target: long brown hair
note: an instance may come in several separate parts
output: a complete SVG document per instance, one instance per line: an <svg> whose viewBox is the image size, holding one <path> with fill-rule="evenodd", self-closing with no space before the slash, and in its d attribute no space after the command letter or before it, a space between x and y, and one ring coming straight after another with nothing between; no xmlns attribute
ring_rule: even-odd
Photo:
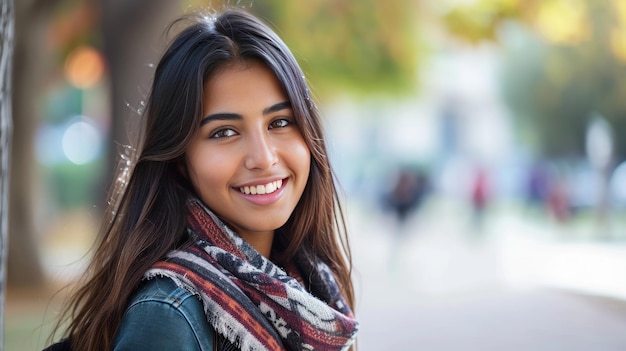
<svg viewBox="0 0 626 351"><path fill-rule="evenodd" d="M67 321L66 336L70 336L73 350L107 350L111 348L131 294L140 282L145 271L170 250L185 245L185 202L190 188L178 168L190 138L197 132L202 109L204 84L216 70L229 62L256 59L265 63L276 75L289 99L298 125L311 153L311 170L306 188L292 215L285 225L277 230L277 238L285 244L280 260L292 260L304 245L331 267L349 303L354 306L354 295L351 279L351 259L344 218L326 148L319 113L310 93L306 80L296 60L284 42L263 22L240 9L227 9L219 14L205 14L186 17L175 22L170 29L179 24L187 24L176 36L164 53L156 68L151 90L143 116L145 120L136 153L122 158L123 163L112 191L110 205L101 229L100 242L96 247L84 281L71 297L59 325Z"/></svg>

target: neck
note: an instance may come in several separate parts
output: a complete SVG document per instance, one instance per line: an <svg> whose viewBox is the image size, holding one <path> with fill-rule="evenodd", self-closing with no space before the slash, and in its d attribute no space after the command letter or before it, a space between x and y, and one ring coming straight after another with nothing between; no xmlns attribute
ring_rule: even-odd
<svg viewBox="0 0 626 351"><path fill-rule="evenodd" d="M269 259L270 257L271 251L274 235L274 231L269 232L241 232L237 234L246 241L250 245L262 255Z"/></svg>

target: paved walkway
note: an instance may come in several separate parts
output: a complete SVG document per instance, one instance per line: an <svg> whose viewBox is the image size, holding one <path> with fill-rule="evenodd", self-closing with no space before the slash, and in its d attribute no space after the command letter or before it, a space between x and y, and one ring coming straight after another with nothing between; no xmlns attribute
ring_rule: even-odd
<svg viewBox="0 0 626 351"><path fill-rule="evenodd" d="M352 207L349 218L356 271L358 310L361 327L359 351L382 350L423 350L436 351L459 350L607 351L626 350L626 246L619 244L564 243L559 238L559 229L544 222L538 223L516 216L501 215L490 219L480 233L472 229L466 216L457 212L432 212L416 218L402 231L401 240L393 240L393 223L387 216Z"/></svg>

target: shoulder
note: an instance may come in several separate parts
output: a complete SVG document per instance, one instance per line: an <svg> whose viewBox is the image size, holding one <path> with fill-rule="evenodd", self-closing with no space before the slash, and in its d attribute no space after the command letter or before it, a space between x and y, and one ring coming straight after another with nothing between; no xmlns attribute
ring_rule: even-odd
<svg viewBox="0 0 626 351"><path fill-rule="evenodd" d="M191 292L177 285L172 279L163 277L162 279L161 277L143 281L138 288L133 294L128 305L129 310L137 306L147 302L156 302L177 307L192 307L196 305L202 305L198 298Z"/></svg>
<svg viewBox="0 0 626 351"><path fill-rule="evenodd" d="M171 278L155 278L150 280L143 282L131 298L115 340L115 350L166 350L182 348L186 350L212 350L215 335L205 316L203 305L196 295L177 285Z"/></svg>

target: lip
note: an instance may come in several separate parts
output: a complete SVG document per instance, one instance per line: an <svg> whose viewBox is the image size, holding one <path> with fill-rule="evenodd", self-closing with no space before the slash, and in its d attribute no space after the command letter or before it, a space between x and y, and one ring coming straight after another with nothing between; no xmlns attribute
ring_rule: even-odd
<svg viewBox="0 0 626 351"><path fill-rule="evenodd" d="M282 184L281 188L269 194L246 194L239 191L239 186L232 189L240 196L244 199L256 205L261 206L265 206L270 205L276 202L281 198L284 191L289 180L289 178L277 178L272 180L264 180L260 182L257 181L240 185L243 186L249 186L262 185L278 180L282 179Z"/></svg>

